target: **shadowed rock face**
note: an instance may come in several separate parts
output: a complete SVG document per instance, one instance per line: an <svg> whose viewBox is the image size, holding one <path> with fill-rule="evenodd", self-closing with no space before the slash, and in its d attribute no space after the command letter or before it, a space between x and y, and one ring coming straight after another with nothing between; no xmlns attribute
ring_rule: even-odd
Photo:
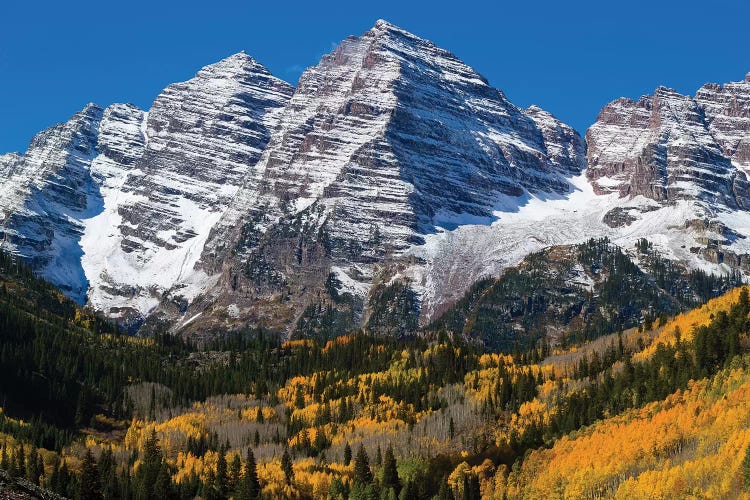
<svg viewBox="0 0 750 500"><path fill-rule="evenodd" d="M82 219L101 211L101 197L98 186L91 177L90 164L96 153L97 132L102 118L102 109L91 104L65 123L57 125L37 134L32 140L25 155L11 154L0 157L0 170L4 171L0 184L0 243L4 249L24 256L43 274L79 302L84 302L87 283L80 261L81 253L79 241L83 233Z"/></svg>
<svg viewBox="0 0 750 500"><path fill-rule="evenodd" d="M695 199L726 207L748 209L750 201L746 171L750 164L748 153L748 138L750 134L750 76L745 81L722 85L708 84L701 88L694 98L681 95L670 89L659 87L652 96L644 96L637 101L618 99L605 106L594 125L587 131L588 157L587 175L598 194L616 192L623 196L641 195L663 202L685 199Z"/></svg>
<svg viewBox="0 0 750 500"><path fill-rule="evenodd" d="M36 135L24 155L12 154L0 156L0 214L0 227L5 247L33 261L43 274L81 302L87 299L92 306L124 321L138 322L160 301L162 293L190 278L211 226L220 218L245 176L251 171L270 138L275 113L289 100L292 89L243 52L201 69L194 79L169 86L155 101L149 113L128 104L115 104L104 110L92 104L66 122Z"/></svg>

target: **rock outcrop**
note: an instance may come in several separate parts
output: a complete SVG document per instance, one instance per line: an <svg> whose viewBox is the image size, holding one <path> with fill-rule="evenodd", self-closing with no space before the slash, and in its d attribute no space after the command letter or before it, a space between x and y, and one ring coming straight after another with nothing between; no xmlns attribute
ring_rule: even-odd
<svg viewBox="0 0 750 500"><path fill-rule="evenodd" d="M652 96L643 96L637 101L621 98L605 106L594 125L587 131L588 157L587 175L598 194L616 192L621 196L644 196L662 202L670 202L680 199L698 200L730 209L740 208L744 210L750 208L750 194L746 172L748 165L748 138L750 134L750 77L744 81L722 85L708 84L701 88L695 97L683 96L671 89L659 87Z"/></svg>

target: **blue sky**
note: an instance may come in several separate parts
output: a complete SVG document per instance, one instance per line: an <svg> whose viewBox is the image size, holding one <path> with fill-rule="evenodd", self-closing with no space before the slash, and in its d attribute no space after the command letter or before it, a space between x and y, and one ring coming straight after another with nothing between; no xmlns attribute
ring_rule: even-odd
<svg viewBox="0 0 750 500"><path fill-rule="evenodd" d="M39 130L66 119L90 101L105 106L114 102L132 102L146 109L165 85L190 78L200 67L244 49L280 77L295 84L304 67L312 65L344 37L366 31L380 17L452 51L506 93L519 107L538 104L584 133L605 103L621 95L636 98L662 84L692 95L704 82L740 81L750 69L750 2L744 0L717 2L639 0L622 2L598 1L408 1L230 1L226 0L165 2L156 0L35 2L4 0L0 6L0 152L26 149L29 139Z"/></svg>

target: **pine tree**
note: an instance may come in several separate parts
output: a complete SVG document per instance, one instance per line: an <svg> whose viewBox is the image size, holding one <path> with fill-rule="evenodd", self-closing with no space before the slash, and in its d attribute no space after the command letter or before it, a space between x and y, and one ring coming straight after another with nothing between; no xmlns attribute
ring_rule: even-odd
<svg viewBox="0 0 750 500"><path fill-rule="evenodd" d="M78 498L81 500L100 500L103 498L102 493L101 481L97 465L90 449L87 450L81 465L80 485Z"/></svg>
<svg viewBox="0 0 750 500"><path fill-rule="evenodd" d="M419 500L418 492L416 486L413 481L406 481L406 482L399 496L399 500Z"/></svg>
<svg viewBox="0 0 750 500"><path fill-rule="evenodd" d="M256 417L256 422L261 424L264 423L264 418L261 405L259 406L257 410Z"/></svg>
<svg viewBox="0 0 750 500"><path fill-rule="evenodd" d="M293 466L292 460L288 448L285 448L281 458L281 467L283 472L284 472L287 483L292 483L294 475Z"/></svg>
<svg viewBox="0 0 750 500"><path fill-rule="evenodd" d="M350 463L352 458L352 451L350 446L348 442L345 442L343 462L345 466L349 466Z"/></svg>
<svg viewBox="0 0 750 500"><path fill-rule="evenodd" d="M440 483L439 492L438 490L437 500L454 500L454 497L451 491L446 478L444 476Z"/></svg>
<svg viewBox="0 0 750 500"><path fill-rule="evenodd" d="M241 459L239 453L238 453L233 456L232 462L229 467L229 491L235 491L239 488L239 484L241 477L242 468Z"/></svg>
<svg viewBox="0 0 750 500"><path fill-rule="evenodd" d="M369 458L363 445L360 444L355 460L354 469L354 476L355 482L359 482L365 484L370 484L373 480L373 475L369 465Z"/></svg>
<svg viewBox="0 0 750 500"><path fill-rule="evenodd" d="M384 455L383 464L382 483L384 488L393 488L397 495L400 491L401 486L397 470L397 465L392 446L390 443Z"/></svg>
<svg viewBox="0 0 750 500"><path fill-rule="evenodd" d="M173 485L170 472L169 467L166 461L162 460L154 485L153 492L154 498L163 499L167 499L173 497Z"/></svg>
<svg viewBox="0 0 750 500"><path fill-rule="evenodd" d="M39 454L38 450L34 449L30 453L27 460L26 475L28 480L35 485L40 485L40 479L44 472L44 466L41 455Z"/></svg>
<svg viewBox="0 0 750 500"><path fill-rule="evenodd" d="M152 429L150 434L144 444L141 456L142 462L136 473L134 480L136 498L141 499L148 499L153 497L154 486L162 466L162 455L155 429Z"/></svg>
<svg viewBox="0 0 750 500"><path fill-rule="evenodd" d="M294 403L295 408L299 409L303 409L305 407L305 403L304 394L300 385L298 385L296 389Z"/></svg>
<svg viewBox="0 0 750 500"><path fill-rule="evenodd" d="M16 464L14 470L14 475L17 477L21 477L25 476L26 472L26 459L25 448L23 443L21 443L16 453Z"/></svg>
<svg viewBox="0 0 750 500"><path fill-rule="evenodd" d="M254 500L258 498L261 490L257 472L257 468L254 455L251 449L247 449L247 458L245 464L244 472L240 482L238 497L241 500Z"/></svg>
<svg viewBox="0 0 750 500"><path fill-rule="evenodd" d="M216 488L220 495L225 496L228 491L228 471L226 459L226 451L224 447L219 450L216 468L215 483Z"/></svg>

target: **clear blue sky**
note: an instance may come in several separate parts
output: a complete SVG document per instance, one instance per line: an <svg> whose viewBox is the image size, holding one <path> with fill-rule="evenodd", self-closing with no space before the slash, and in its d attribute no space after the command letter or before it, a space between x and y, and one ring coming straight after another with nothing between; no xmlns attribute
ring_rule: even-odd
<svg viewBox="0 0 750 500"><path fill-rule="evenodd" d="M312 65L348 34L361 34L382 17L455 53L507 94L519 106L538 104L584 133L605 103L620 96L637 97L662 84L691 95L704 82L740 81L750 69L750 2L746 0L705 1L539 1L529 0L477 2L466 0L448 2L399 0L293 2L288 0L242 1L215 0L168 2L157 0L90 1L2 0L0 7L0 152L25 149L34 132L66 119L90 101L105 106L114 102L132 102L146 109L162 88L172 82L188 79L202 66L244 49L280 77L295 84L303 68Z"/></svg>

